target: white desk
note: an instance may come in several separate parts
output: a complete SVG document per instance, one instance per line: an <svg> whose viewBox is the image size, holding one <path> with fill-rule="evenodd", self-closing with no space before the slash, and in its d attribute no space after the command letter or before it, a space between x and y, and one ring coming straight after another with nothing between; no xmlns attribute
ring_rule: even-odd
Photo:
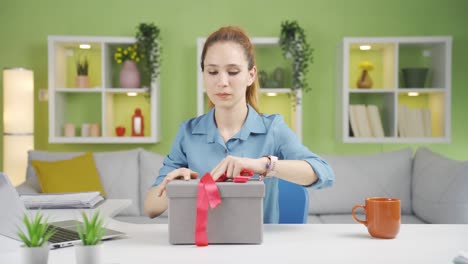
<svg viewBox="0 0 468 264"><path fill-rule="evenodd" d="M81 212L92 213L98 210L102 216L106 217L111 218L115 216L119 213L126 208L131 205L131 199L107 199L95 208L91 209L41 209L41 212L46 216L47 216L50 222L60 221L67 220L82 220ZM28 210L31 211L38 211L36 210Z"/></svg>
<svg viewBox="0 0 468 264"><path fill-rule="evenodd" d="M174 263L209 264L268 263L288 264L303 263L412 263L452 263L453 258L462 250L468 250L468 225L402 225L400 232L396 239L389 240L371 238L363 225L350 224L279 225L265 225L264 232L264 242L260 245L210 245L206 247L198 247L191 245L169 245L168 240L168 229L166 224L155 224L141 225L119 222L114 220L109 223L109 227L123 231L129 234L127 238L104 242L103 249L104 264L129 263ZM0 263L16 263L19 258L19 242L2 237L0 241L0 246L4 251L0 253ZM75 263L75 251L73 247L50 250L49 264L62 263Z"/></svg>

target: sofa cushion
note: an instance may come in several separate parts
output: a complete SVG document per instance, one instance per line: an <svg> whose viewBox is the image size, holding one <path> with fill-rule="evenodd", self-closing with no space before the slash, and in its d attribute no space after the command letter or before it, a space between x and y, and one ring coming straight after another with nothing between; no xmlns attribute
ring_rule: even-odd
<svg viewBox="0 0 468 264"><path fill-rule="evenodd" d="M159 174L159 170L163 164L164 156L145 150L141 150L139 158L140 178L140 209L141 213L144 214L143 206L147 191L149 190ZM167 216L167 211L163 215Z"/></svg>
<svg viewBox="0 0 468 264"><path fill-rule="evenodd" d="M44 193L82 192L99 191L104 197L105 195L92 153L88 152L89 153L66 160L56 161L46 161L32 160L31 163L38 177L41 188Z"/></svg>
<svg viewBox="0 0 468 264"><path fill-rule="evenodd" d="M309 214L349 214L354 205L364 203L366 197L373 197L380 196L393 197L401 199L401 206L403 214L412 214L410 197L411 185L412 151L409 147L401 150L370 155L336 156L338 155L321 155L330 165L333 169L335 173L336 181L332 187L318 190L308 188L310 200L309 209Z"/></svg>
<svg viewBox="0 0 468 264"><path fill-rule="evenodd" d="M413 209L415 214L422 219L427 222L435 224L468 224L468 161L458 161L449 159L426 148L421 148L416 151L413 172Z"/></svg>
<svg viewBox="0 0 468 264"><path fill-rule="evenodd" d="M139 185L138 158L140 149L133 150L106 152L97 152L93 153L94 158L97 169L106 194L106 197L110 199L129 199L133 202L129 207L120 213L120 215L140 215L139 203L140 205ZM28 159L27 180L30 186L34 186L34 189L41 191L37 177L35 172L31 165L31 160L53 161L69 159L83 154L83 152L57 152L39 151L35 150L28 152Z"/></svg>
<svg viewBox="0 0 468 264"><path fill-rule="evenodd" d="M49 161L32 160L31 163L37 175L43 192L48 193L75 192L84 192L99 191L101 195L106 196L98 174L92 153L88 152L83 155L72 158L67 160Z"/></svg>

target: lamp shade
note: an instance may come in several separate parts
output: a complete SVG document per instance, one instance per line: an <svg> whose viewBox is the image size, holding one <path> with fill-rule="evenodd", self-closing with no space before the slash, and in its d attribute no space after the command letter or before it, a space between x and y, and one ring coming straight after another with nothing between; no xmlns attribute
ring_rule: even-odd
<svg viewBox="0 0 468 264"><path fill-rule="evenodd" d="M34 90L33 71L22 68L11 68L3 70L3 162L3 170L15 186L24 181L26 175L27 161L27 152L34 148Z"/></svg>
<svg viewBox="0 0 468 264"><path fill-rule="evenodd" d="M32 134L34 131L34 103L33 92L34 88L33 71L28 69L20 68L3 69L3 118L4 124L3 129L4 134Z"/></svg>

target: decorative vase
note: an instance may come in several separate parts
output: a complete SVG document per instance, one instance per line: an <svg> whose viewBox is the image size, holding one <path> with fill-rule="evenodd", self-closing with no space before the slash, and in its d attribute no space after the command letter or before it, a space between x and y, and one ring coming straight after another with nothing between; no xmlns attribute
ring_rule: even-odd
<svg viewBox="0 0 468 264"><path fill-rule="evenodd" d="M404 83L405 88L424 88L426 82L427 76L429 69L427 68L404 68L403 67L402 72Z"/></svg>
<svg viewBox="0 0 468 264"><path fill-rule="evenodd" d="M126 60L123 64L120 74L120 87L123 88L139 88L140 86L140 74L137 65L134 61L128 60Z"/></svg>
<svg viewBox="0 0 468 264"><path fill-rule="evenodd" d="M101 264L102 262L102 243L100 243L96 245L84 245L81 243L79 243L74 245L75 249L76 261L77 264Z"/></svg>
<svg viewBox="0 0 468 264"><path fill-rule="evenodd" d="M28 247L24 245L21 246L21 253L23 260L22 264L23 263L28 264L46 264L48 261L49 252L49 248L47 243L44 243L44 245L40 247Z"/></svg>
<svg viewBox="0 0 468 264"><path fill-rule="evenodd" d="M357 87L360 88L371 88L373 84L372 79L371 79L369 74L367 70L363 70L360 77L357 82Z"/></svg>
<svg viewBox="0 0 468 264"><path fill-rule="evenodd" d="M79 88L89 88L89 76L85 75L77 75L75 81L76 87Z"/></svg>

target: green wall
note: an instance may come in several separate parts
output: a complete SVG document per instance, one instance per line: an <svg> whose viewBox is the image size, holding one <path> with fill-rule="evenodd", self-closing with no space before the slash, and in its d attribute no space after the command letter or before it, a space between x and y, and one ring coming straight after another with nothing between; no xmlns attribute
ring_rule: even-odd
<svg viewBox="0 0 468 264"><path fill-rule="evenodd" d="M74 145L70 144L48 144L48 103L35 100L35 149L59 151L85 150L100 151L141 147L163 154L168 152L180 122L196 115L196 38L204 36L224 25L238 25L246 29L251 36L278 36L281 22L285 20L297 20L304 29L314 50L314 62L310 68L308 79L313 91L303 95L303 142L316 153L341 154L370 153L402 148L406 146L415 147L425 145L436 151L456 159L468 159L468 125L466 121L468 90L468 48L468 16L464 13L468 8L468 0L395 0L391 1L369 0L356 1L340 0L324 0L256 1L248 0L226 1L191 1L122 0L104 1L87 0L75 1L53 0L2 0L0 11L0 68L17 66L34 69L36 96L39 89L47 89L47 35L134 36L137 24L141 22L153 22L160 27L163 47L161 79L161 142L156 144L131 145L103 144ZM446 144L343 144L336 138L336 104L337 48L343 37L362 36L427 36L432 35L453 35L452 94L452 143Z"/></svg>

